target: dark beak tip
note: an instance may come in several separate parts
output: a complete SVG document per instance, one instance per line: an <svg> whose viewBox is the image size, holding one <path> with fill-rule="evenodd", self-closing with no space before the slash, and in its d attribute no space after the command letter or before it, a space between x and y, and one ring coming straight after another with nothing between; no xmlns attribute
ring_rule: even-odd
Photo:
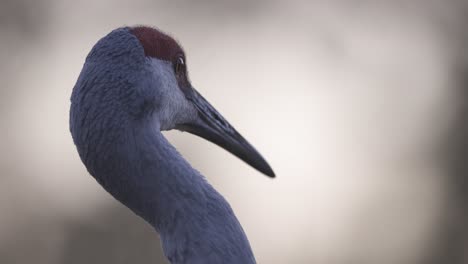
<svg viewBox="0 0 468 264"><path fill-rule="evenodd" d="M267 164L264 165L267 165L262 168L259 168L258 170L267 176L273 179L274 178L276 178L276 176L274 172L271 167Z"/></svg>
<svg viewBox="0 0 468 264"><path fill-rule="evenodd" d="M271 172L266 173L267 176L273 179L277 177L276 176L274 172L273 171L269 171Z"/></svg>

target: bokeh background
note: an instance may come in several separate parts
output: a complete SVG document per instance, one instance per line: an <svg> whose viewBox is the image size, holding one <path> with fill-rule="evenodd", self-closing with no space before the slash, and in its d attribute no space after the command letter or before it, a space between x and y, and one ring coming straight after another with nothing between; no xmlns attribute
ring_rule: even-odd
<svg viewBox="0 0 468 264"><path fill-rule="evenodd" d="M275 170L278 179L270 180L214 145L184 133L168 132L167 137L182 153L230 202L246 231L259 263L378 264L457 264L468 263L468 132L468 62L467 1L375 1L161 0L110 1L0 0L0 263L165 263L157 235L152 228L108 195L87 172L77 156L68 128L69 97L87 54L96 41L113 29L121 26L141 24L156 26L176 37L186 49L192 83L247 138L262 152Z"/></svg>

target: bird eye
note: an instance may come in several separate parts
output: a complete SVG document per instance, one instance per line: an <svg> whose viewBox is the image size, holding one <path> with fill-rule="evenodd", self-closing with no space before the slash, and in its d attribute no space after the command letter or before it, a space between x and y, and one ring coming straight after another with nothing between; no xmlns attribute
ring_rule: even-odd
<svg viewBox="0 0 468 264"><path fill-rule="evenodd" d="M185 72L185 62L183 57L178 57L175 62L174 69L176 74L180 74Z"/></svg>

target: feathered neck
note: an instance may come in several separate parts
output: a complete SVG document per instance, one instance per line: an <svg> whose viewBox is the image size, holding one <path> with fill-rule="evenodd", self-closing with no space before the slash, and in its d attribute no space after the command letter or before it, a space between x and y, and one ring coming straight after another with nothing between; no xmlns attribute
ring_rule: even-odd
<svg viewBox="0 0 468 264"><path fill-rule="evenodd" d="M242 228L228 203L205 179L199 172L193 169L190 165L165 138L159 130L158 126L137 126L122 134L126 136L117 145L113 145L111 150L102 151L106 156L96 157L101 165L94 173L96 180L113 196L153 226L160 234L166 256L174 263L184 263L189 259L199 259L204 263L255 263L251 248Z"/></svg>

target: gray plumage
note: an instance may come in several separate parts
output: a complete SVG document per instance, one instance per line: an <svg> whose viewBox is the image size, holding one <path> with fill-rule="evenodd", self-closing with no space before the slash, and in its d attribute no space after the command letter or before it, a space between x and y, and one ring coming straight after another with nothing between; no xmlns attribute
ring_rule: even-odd
<svg viewBox="0 0 468 264"><path fill-rule="evenodd" d="M87 58L72 94L70 116L70 130L81 159L92 176L114 197L152 225L160 235L165 255L172 264L223 263L256 263L253 254L245 234L227 201L190 165L162 135L161 130L179 129L194 133L208 139L225 148L254 166L269 169L273 173L261 156L194 90L183 90L173 61L148 56L142 43L129 28L120 28L107 35L94 46Z"/></svg>

